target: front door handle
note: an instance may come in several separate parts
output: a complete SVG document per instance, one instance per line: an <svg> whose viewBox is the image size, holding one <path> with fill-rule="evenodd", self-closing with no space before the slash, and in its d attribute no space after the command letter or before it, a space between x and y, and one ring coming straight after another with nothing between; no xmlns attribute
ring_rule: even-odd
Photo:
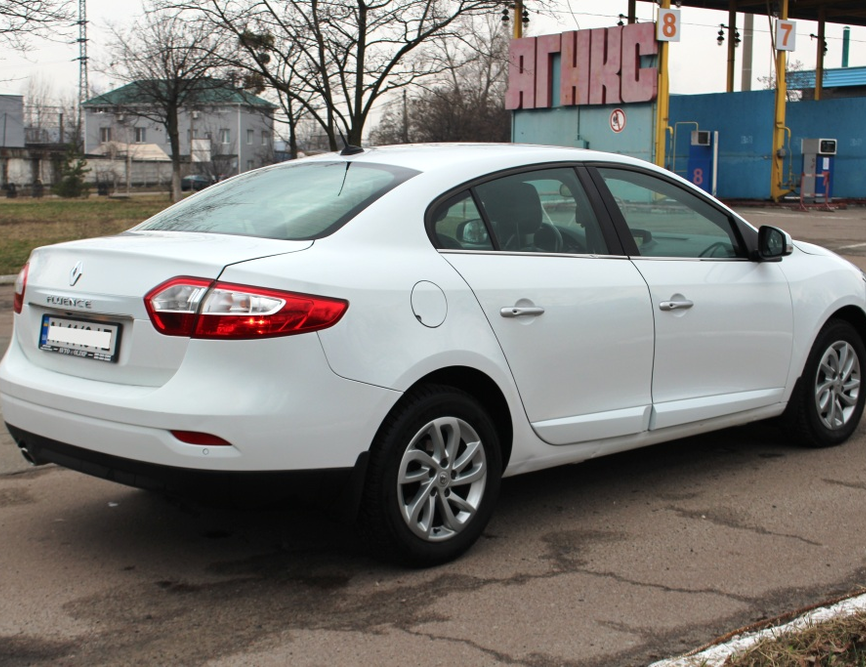
<svg viewBox="0 0 866 667"><path fill-rule="evenodd" d="M510 307L503 307L500 311L500 315L505 318L512 318L532 316L537 316L544 313L544 308L540 307L523 307L514 306Z"/></svg>
<svg viewBox="0 0 866 667"><path fill-rule="evenodd" d="M680 300L664 301L659 303L660 310L665 311L671 311L681 309L688 309L694 306L694 302L684 299Z"/></svg>

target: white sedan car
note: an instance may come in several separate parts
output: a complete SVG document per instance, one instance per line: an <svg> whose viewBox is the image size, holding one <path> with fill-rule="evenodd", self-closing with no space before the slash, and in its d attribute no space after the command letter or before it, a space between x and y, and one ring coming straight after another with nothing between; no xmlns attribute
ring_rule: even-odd
<svg viewBox="0 0 866 667"><path fill-rule="evenodd" d="M312 479L324 500L352 512L381 552L417 566L444 562L464 552L479 536L493 513L501 478L776 416L793 439L812 447L840 444L857 428L865 401L860 389L866 327L866 283L860 270L825 249L797 241L772 226L757 230L719 202L672 174L636 159L576 149L511 145L438 145L347 150L248 172L202 191L122 234L36 249L16 282L14 336L0 367L0 398L7 426L26 457L35 464L51 462L130 485L183 493L201 479L278 481L287 492L307 493Z"/></svg>

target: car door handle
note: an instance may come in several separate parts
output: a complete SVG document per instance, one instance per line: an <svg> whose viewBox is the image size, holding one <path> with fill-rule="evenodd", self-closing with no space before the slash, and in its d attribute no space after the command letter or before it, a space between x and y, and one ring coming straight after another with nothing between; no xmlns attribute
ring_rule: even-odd
<svg viewBox="0 0 866 667"><path fill-rule="evenodd" d="M665 311L671 311L681 309L688 309L694 306L694 302L685 299L681 300L664 301L659 303L660 310Z"/></svg>
<svg viewBox="0 0 866 667"><path fill-rule="evenodd" d="M507 318L511 318L531 316L537 316L544 313L544 308L540 307L521 307L513 306L511 307L505 307L501 308L500 313L501 316Z"/></svg>

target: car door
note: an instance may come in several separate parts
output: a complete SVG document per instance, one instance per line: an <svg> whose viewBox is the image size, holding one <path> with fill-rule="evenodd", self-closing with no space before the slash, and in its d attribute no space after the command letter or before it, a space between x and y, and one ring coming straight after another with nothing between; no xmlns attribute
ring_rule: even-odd
<svg viewBox="0 0 866 667"><path fill-rule="evenodd" d="M793 338L792 304L787 282L779 263L750 261L741 230L729 213L706 198L669 179L643 170L599 165L593 176L606 191L607 202L631 248L632 261L649 285L655 326L655 344L652 389L653 406L652 429L669 427L770 405L781 400L788 374Z"/></svg>
<svg viewBox="0 0 866 667"><path fill-rule="evenodd" d="M651 400L653 325L647 286L637 269L624 255L610 255L610 244L616 233L602 227L573 168L561 167L509 174L463 190L434 207L432 237L447 260L460 273L477 298L505 354L529 420L539 437L552 444L561 445L642 432L648 428Z"/></svg>

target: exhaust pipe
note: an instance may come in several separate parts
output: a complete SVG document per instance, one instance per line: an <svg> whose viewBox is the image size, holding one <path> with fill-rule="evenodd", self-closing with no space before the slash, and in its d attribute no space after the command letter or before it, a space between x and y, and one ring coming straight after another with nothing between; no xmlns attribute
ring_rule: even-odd
<svg viewBox="0 0 866 667"><path fill-rule="evenodd" d="M28 464L34 467L41 464L27 448L26 446L21 445L19 446L22 456L24 457Z"/></svg>

